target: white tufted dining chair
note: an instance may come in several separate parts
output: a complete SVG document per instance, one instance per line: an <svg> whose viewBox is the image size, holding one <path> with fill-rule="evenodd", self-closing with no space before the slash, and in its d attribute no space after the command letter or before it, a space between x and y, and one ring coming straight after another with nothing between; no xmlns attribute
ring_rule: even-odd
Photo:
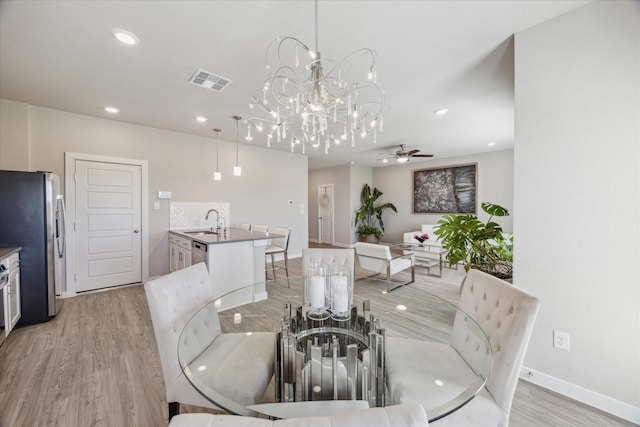
<svg viewBox="0 0 640 427"><path fill-rule="evenodd" d="M438 427L452 426L458 427L471 426L504 427L508 425L509 414L520 371L534 324L540 305L540 299L504 281L483 272L471 269L462 283L459 308L477 323L489 340L493 361L492 370L481 392L468 403L456 411L431 423ZM416 371L411 371L411 363L398 364L394 359L388 361L397 367L397 372L387 375L388 388L401 387L409 383L408 378L412 378L413 390L404 390L404 395L412 398L398 400L405 402L420 400L420 382L416 375ZM456 316L451 346L460 353L469 351L462 329L456 330L463 321ZM473 365L473 355L466 359ZM386 347L389 348L393 345L388 339Z"/></svg>
<svg viewBox="0 0 640 427"><path fill-rule="evenodd" d="M205 398L188 382L181 369L177 356L178 343L179 337L186 323L198 309L215 298L213 289L208 271L204 263L200 263L147 282L144 286L163 372L170 418L179 412L179 403L211 408L220 409ZM217 337L215 342L226 348L224 357L210 361L209 366L215 367L210 374L220 381L226 381L230 390L243 397L245 405L257 403L264 393L273 373L275 334L269 333L255 333L249 336L245 334L222 334L217 312L214 305L210 305L212 312L203 325L192 325L194 338L189 350L194 354L201 354L205 346ZM243 376L236 375L238 369L243 371ZM246 354L252 355L248 361Z"/></svg>

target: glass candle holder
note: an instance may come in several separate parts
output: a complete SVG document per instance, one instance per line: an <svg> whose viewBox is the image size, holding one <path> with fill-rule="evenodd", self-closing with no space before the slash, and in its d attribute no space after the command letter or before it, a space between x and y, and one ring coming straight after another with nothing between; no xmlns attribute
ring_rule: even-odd
<svg viewBox="0 0 640 427"><path fill-rule="evenodd" d="M307 268L305 274L305 303L309 308L309 317L318 320L324 319L328 317L327 310L329 306L329 292L327 291L328 275L327 265L322 263L311 263Z"/></svg>
<svg viewBox="0 0 640 427"><path fill-rule="evenodd" d="M350 267L339 265L334 265L329 268L330 308L331 306L332 317L338 319L349 319L352 305L353 286L352 275L352 271Z"/></svg>

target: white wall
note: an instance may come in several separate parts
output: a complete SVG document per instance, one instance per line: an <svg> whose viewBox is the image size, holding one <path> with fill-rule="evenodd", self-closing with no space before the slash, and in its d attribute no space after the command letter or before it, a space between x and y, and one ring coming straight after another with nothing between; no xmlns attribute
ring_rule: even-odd
<svg viewBox="0 0 640 427"><path fill-rule="evenodd" d="M526 366L541 374L542 380L564 392L585 393L590 404L597 400L640 424L640 80L640 1L592 2L574 11L517 34L515 38L515 95L516 99L514 232L516 237L514 284L542 297L542 304L525 362ZM562 351L552 347L552 329L570 333L570 352Z"/></svg>
<svg viewBox="0 0 640 427"><path fill-rule="evenodd" d="M289 251L290 256L300 255L302 247L307 247L308 230L307 223L307 157L270 149L240 145L239 160L243 172L241 177L233 177L232 170L235 160L235 143L220 141L220 168L223 174L223 181L215 182L212 177L215 167L215 139L196 136L38 107L0 99L0 151L3 155L0 164L4 169L37 170L48 170L64 176L64 152L69 152L146 160L149 162L149 231L150 277L168 273L168 256L169 200L156 200L157 191L171 191L173 202L229 202L231 206L231 221L260 223L289 226L292 230ZM159 201L162 209L154 210L152 204ZM304 204L304 212L300 213L299 204ZM294 200L294 205L288 205L287 200ZM229 118L229 126L234 126L233 121ZM4 153L13 153L5 159Z"/></svg>
<svg viewBox="0 0 640 427"><path fill-rule="evenodd" d="M398 210L397 214L387 210L384 216L385 232L383 240L389 242L402 242L403 233L420 229L421 224L436 224L442 215L438 214L413 214L413 170L446 166L452 166L471 163L477 163L477 187L478 217L485 222L489 218L480 208L480 202L489 202L501 205L511 212L513 205L513 150L501 150L487 153L417 162L374 168L373 173L373 185L383 192L381 203L392 202ZM503 227L505 232L511 232L513 216L494 219ZM519 244L517 235L514 244Z"/></svg>

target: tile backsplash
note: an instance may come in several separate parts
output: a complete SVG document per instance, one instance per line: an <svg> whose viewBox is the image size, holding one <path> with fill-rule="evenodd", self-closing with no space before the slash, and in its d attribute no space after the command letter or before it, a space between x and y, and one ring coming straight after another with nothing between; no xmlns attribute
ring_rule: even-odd
<svg viewBox="0 0 640 427"><path fill-rule="evenodd" d="M230 204L227 202L170 202L170 230L183 230L187 229L215 227L215 213L209 214L209 220L204 219L207 213L211 209L215 209L219 212L219 216L221 220L221 226L230 227Z"/></svg>

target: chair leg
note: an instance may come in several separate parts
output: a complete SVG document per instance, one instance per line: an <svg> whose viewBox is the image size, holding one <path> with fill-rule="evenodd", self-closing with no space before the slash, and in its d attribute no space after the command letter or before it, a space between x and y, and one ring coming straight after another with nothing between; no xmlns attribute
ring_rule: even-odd
<svg viewBox="0 0 640 427"><path fill-rule="evenodd" d="M275 264L274 255L275 254L271 253L271 268L274 281L276 278L276 274L275 272L276 268Z"/></svg>
<svg viewBox="0 0 640 427"><path fill-rule="evenodd" d="M179 414L179 402L169 402L168 405L168 416L170 422L172 418L172 417Z"/></svg>

